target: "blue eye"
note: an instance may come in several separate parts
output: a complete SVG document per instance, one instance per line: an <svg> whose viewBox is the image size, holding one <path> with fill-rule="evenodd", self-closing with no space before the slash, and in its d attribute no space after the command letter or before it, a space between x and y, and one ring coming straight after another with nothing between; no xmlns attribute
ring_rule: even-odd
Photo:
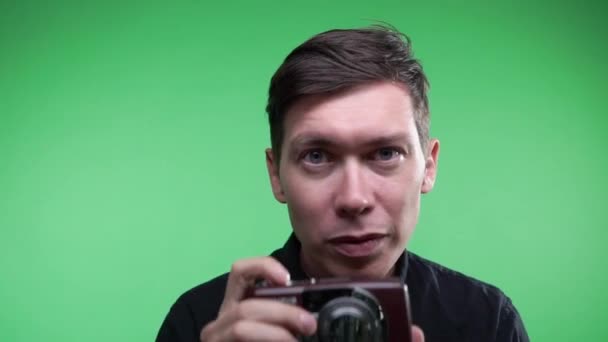
<svg viewBox="0 0 608 342"><path fill-rule="evenodd" d="M327 155L322 151L318 150L313 150L304 154L303 159L306 162L312 164L319 164L324 163L328 161Z"/></svg>
<svg viewBox="0 0 608 342"><path fill-rule="evenodd" d="M394 148L382 148L378 150L377 150L375 154L375 158L381 161L389 161L400 156L401 154L399 151Z"/></svg>

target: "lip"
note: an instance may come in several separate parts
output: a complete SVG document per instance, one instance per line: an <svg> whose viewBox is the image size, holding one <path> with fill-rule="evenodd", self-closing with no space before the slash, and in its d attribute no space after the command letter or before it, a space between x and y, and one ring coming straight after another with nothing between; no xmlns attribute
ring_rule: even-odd
<svg viewBox="0 0 608 342"><path fill-rule="evenodd" d="M357 258L368 257L377 253L381 250L383 243L387 236L386 234L370 233L371 234L357 235L347 235L339 236L329 239L328 241L335 251L344 256L352 258Z"/></svg>

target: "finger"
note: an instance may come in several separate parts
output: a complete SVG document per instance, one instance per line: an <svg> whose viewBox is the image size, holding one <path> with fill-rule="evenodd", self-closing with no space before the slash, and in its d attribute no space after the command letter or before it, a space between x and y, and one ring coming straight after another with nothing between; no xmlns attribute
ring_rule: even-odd
<svg viewBox="0 0 608 342"><path fill-rule="evenodd" d="M291 341L295 342L297 341L293 334L283 327L257 321L252 321L244 320L238 322L232 326L220 340L221 341L240 341L263 342L268 341L272 342L287 341Z"/></svg>
<svg viewBox="0 0 608 342"><path fill-rule="evenodd" d="M296 341L292 333L283 327L256 321L243 320L235 323L228 327L222 327L219 321L214 321L205 326L202 330L199 337L199 342L212 342L235 341Z"/></svg>
<svg viewBox="0 0 608 342"><path fill-rule="evenodd" d="M223 303L221 308L220 313L238 303L243 297L247 288L252 285L255 280L261 278L278 285L288 285L289 281L289 273L282 264L272 257L261 257L257 258L243 259L235 262L232 266L228 279Z"/></svg>
<svg viewBox="0 0 608 342"><path fill-rule="evenodd" d="M317 325L316 320L312 314L303 308L273 300L261 299L249 299L241 302L229 310L225 311L221 318L216 321L217 329L221 330L225 329L229 331L229 327L238 322L244 320L258 321L264 323L283 327L297 334L306 335L311 335L316 331Z"/></svg>
<svg viewBox="0 0 608 342"><path fill-rule="evenodd" d="M412 341L415 342L424 342L424 335L422 330L417 326L413 326L412 329Z"/></svg>

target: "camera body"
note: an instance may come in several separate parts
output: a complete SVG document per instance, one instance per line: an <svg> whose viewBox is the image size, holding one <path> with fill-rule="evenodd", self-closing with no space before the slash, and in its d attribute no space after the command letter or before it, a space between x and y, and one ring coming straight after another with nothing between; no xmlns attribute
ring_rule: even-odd
<svg viewBox="0 0 608 342"><path fill-rule="evenodd" d="M317 333L311 337L300 336L299 341L340 342L411 342L411 324L407 286L397 278L391 278L379 280L353 279L339 279L335 278L313 279L293 282L288 286L271 286L265 285L253 287L246 297L251 297L277 300L302 307L311 312L317 319Z"/></svg>

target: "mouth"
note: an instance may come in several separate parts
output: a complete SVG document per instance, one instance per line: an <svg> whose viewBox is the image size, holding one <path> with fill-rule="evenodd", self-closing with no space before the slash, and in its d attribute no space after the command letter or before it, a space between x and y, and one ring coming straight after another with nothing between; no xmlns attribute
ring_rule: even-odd
<svg viewBox="0 0 608 342"><path fill-rule="evenodd" d="M328 240L329 243L335 251L344 256L352 258L359 258L371 256L380 252L387 237L387 234L377 234L367 234L358 236L350 235L339 236Z"/></svg>

